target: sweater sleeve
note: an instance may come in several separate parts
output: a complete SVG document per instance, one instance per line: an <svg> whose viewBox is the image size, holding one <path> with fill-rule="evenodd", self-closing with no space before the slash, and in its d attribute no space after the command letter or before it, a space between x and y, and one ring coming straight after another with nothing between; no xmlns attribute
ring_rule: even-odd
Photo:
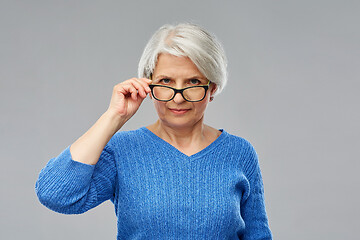
<svg viewBox="0 0 360 240"><path fill-rule="evenodd" d="M96 165L90 165L73 160L71 154L69 145L62 153L55 158L52 158L41 171L35 185L35 191L41 203L48 208L56 212L67 214L78 214L83 213L109 199L113 198L115 190L116 172L116 168L114 160L114 155L109 143L108 143L103 150L99 159Z"/></svg>
<svg viewBox="0 0 360 240"><path fill-rule="evenodd" d="M246 173L250 186L250 190L248 196L241 204L241 214L244 220L245 224L245 231L240 239L245 240L268 240L272 239L272 234L269 225L265 207L264 190L262 177L260 169L257 155L253 147L250 145L249 155L247 156Z"/></svg>

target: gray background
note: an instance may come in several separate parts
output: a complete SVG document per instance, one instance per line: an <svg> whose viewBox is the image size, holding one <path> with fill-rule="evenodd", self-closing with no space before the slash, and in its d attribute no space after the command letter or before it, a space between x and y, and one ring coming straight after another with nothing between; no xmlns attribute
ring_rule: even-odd
<svg viewBox="0 0 360 240"><path fill-rule="evenodd" d="M316 0L282 1L112 1L2 1L0 5L0 85L1 135L0 202L0 239L116 239L116 219L112 205L109 201L84 214L67 216L52 212L39 203L33 190L39 172L49 159L57 155L86 131L108 107L113 86L136 75L138 61L146 43L154 31L164 24L188 21L200 24L216 35L223 44L229 60L229 81L225 90L208 107L205 120L208 124L245 138L252 142L259 155L264 182L267 211L274 239L354 239L358 237L359 195L359 117L360 1L320 1ZM136 115L125 125L124 129L135 129L156 121L156 112L147 98Z"/></svg>

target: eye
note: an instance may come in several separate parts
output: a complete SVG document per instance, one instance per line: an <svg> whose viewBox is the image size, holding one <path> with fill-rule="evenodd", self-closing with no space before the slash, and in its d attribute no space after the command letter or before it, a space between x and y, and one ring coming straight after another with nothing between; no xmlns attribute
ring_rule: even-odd
<svg viewBox="0 0 360 240"><path fill-rule="evenodd" d="M190 82L190 84L196 85L201 83L201 81L197 79L191 79Z"/></svg>
<svg viewBox="0 0 360 240"><path fill-rule="evenodd" d="M162 79L158 82L164 84L169 84L170 83L170 79L169 79L166 78Z"/></svg>

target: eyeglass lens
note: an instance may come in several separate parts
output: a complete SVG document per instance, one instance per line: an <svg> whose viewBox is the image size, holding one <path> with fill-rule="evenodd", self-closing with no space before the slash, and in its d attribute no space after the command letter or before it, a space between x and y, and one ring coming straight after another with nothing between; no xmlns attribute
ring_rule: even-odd
<svg viewBox="0 0 360 240"><path fill-rule="evenodd" d="M188 88L183 91L183 96L185 100L192 101L198 101L202 99L205 95L206 91L203 87L194 87L192 88ZM175 92L173 89L165 87L159 86L154 86L153 91L154 97L160 100L165 101L169 100L174 97Z"/></svg>

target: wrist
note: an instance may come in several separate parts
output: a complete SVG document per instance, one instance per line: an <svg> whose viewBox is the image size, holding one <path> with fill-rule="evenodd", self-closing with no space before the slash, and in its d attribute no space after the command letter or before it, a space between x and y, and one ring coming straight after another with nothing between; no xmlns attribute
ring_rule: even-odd
<svg viewBox="0 0 360 240"><path fill-rule="evenodd" d="M126 122L126 120L120 115L112 111L108 110L100 117L110 124L115 134Z"/></svg>

